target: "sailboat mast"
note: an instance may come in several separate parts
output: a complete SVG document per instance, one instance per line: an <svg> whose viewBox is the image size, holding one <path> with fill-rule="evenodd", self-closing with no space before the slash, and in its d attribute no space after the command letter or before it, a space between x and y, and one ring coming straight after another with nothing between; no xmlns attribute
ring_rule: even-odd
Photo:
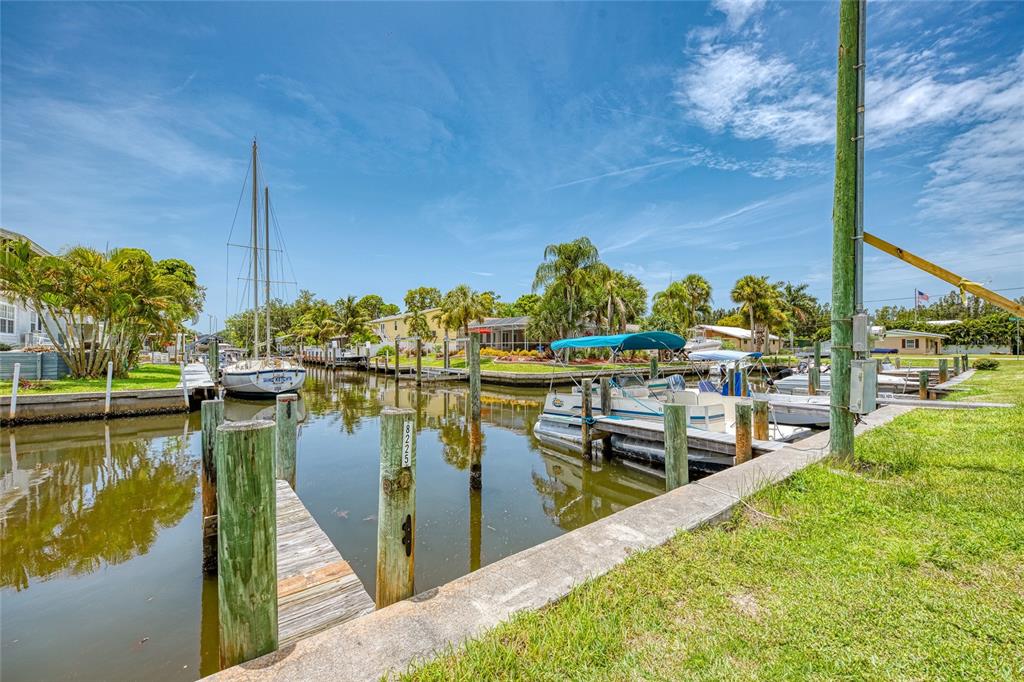
<svg viewBox="0 0 1024 682"><path fill-rule="evenodd" d="M252 233L251 237L252 247L252 277L253 299L253 319L254 323L253 338L253 359L259 360L259 352L258 348L259 338L258 255L258 190L257 167L257 144L254 138L252 146Z"/></svg>
<svg viewBox="0 0 1024 682"><path fill-rule="evenodd" d="M270 239L269 216L269 187L265 187L264 198L265 238L265 293L266 319L265 317L266 351L268 359L271 353L271 299L270 290L271 286L270 279Z"/></svg>

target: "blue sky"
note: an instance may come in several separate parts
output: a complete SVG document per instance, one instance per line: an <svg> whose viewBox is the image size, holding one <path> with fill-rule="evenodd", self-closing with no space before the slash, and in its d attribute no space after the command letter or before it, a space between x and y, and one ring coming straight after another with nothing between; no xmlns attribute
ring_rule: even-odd
<svg viewBox="0 0 1024 682"><path fill-rule="evenodd" d="M736 277L752 272L804 283L826 300L829 295L837 4L729 0L704 4L180 4L2 4L2 224L55 250L73 244L146 247L159 257L184 257L195 264L208 291L207 311L219 317L236 308L237 253L225 268L225 250L254 134L260 139L264 168L298 284L328 298L376 292L397 303L409 287L469 285L496 291L507 301L528 290L545 244L588 234L608 262L640 277L652 293L691 271L708 276L723 307ZM1024 7L1017 3L869 3L866 228L996 289L1024 287ZM865 299L911 305L913 288L941 294L948 286L869 249Z"/></svg>

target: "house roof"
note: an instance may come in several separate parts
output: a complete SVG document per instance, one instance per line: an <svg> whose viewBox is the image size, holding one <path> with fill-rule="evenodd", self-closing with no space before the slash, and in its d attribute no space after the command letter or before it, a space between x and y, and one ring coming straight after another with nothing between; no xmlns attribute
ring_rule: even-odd
<svg viewBox="0 0 1024 682"><path fill-rule="evenodd" d="M369 324L373 324L403 319L412 315L410 312L406 312L373 319L369 321ZM425 314L433 313L441 310L438 306L437 307L425 309L420 313Z"/></svg>
<svg viewBox="0 0 1024 682"><path fill-rule="evenodd" d="M947 326L961 323L961 320L932 320L924 322L929 325L936 326Z"/></svg>
<svg viewBox="0 0 1024 682"><path fill-rule="evenodd" d="M738 327L717 325L697 325L697 328L740 339L745 339L749 340L751 336L750 330ZM772 334L768 334L770 339L778 340L780 337Z"/></svg>
<svg viewBox="0 0 1024 682"><path fill-rule="evenodd" d="M894 329L885 331L886 338L890 336L898 338L917 337L941 339L948 338L948 335L932 332L898 329Z"/></svg>
<svg viewBox="0 0 1024 682"><path fill-rule="evenodd" d="M53 255L49 251L45 249L29 237L13 231L0 227L0 243L11 241L27 241L32 251L38 255Z"/></svg>
<svg viewBox="0 0 1024 682"><path fill-rule="evenodd" d="M514 316L516 317L488 318L484 318L483 322L473 323L469 325L469 330L488 329L500 329L504 330L525 328L529 321L529 316Z"/></svg>

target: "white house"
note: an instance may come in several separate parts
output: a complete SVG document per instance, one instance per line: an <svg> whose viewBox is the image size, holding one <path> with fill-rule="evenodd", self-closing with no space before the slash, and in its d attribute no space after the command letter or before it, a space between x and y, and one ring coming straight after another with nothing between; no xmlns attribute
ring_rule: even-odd
<svg viewBox="0 0 1024 682"><path fill-rule="evenodd" d="M35 312L24 307L0 289L0 343L16 348L38 345L51 345L44 326ZM40 255L52 255L28 237L0 227L0 248L13 241L27 241L34 252Z"/></svg>
<svg viewBox="0 0 1024 682"><path fill-rule="evenodd" d="M738 327L718 325L697 325L696 329L707 339L717 338L732 341L739 351L750 352L759 351L763 342L763 338L755 338L752 343L750 330ZM781 338L769 332L765 349L768 355L779 354L781 348Z"/></svg>

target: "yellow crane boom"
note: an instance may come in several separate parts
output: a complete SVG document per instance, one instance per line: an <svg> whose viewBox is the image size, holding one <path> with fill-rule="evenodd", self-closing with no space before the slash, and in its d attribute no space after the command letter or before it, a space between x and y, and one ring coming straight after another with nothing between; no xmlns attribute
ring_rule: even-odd
<svg viewBox="0 0 1024 682"><path fill-rule="evenodd" d="M907 251L865 231L863 235L864 241L868 244L951 284L1011 313L1019 317L1024 317L1024 306L1006 298L982 286L976 282L970 281L923 258Z"/></svg>

